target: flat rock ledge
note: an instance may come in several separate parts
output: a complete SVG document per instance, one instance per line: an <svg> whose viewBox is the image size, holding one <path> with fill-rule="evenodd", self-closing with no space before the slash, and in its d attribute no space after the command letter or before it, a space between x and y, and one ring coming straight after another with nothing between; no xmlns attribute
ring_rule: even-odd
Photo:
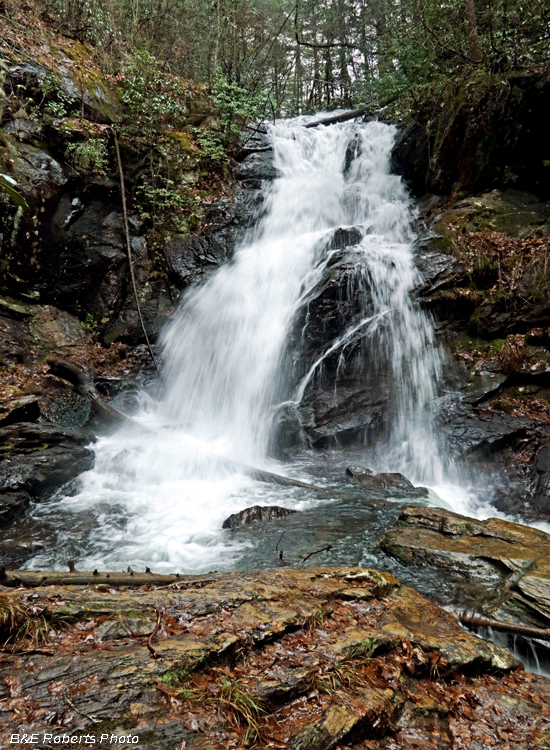
<svg viewBox="0 0 550 750"><path fill-rule="evenodd" d="M541 530L494 518L480 521L437 508L414 507L405 509L394 528L384 535L380 542L381 549L406 564L429 566L444 570L460 584L463 596L468 591L473 607L487 616L509 620L515 623L546 629L550 628L550 535Z"/></svg>
<svg viewBox="0 0 550 750"><path fill-rule="evenodd" d="M0 590L0 632L6 642L0 656L0 746L9 747L11 734L38 734L37 747L51 747L55 736L84 737L93 734L98 745L102 735L138 738L134 746L157 750L223 750L248 747L305 750L432 748L542 748L550 733L550 680L527 672L508 651L462 630L456 619L389 574L358 567L326 567L183 576L165 586L55 585Z"/></svg>

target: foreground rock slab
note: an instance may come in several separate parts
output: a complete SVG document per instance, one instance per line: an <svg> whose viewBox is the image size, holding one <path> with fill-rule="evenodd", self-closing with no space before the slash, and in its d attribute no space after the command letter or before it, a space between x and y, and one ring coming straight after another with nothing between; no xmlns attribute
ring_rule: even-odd
<svg viewBox="0 0 550 750"><path fill-rule="evenodd" d="M383 537L380 543L381 548L404 563L427 565L448 571L457 578L468 582L477 608L486 615L540 628L550 628L550 535L540 530L494 518L479 521L441 509L416 507L403 510L396 526Z"/></svg>
<svg viewBox="0 0 550 750"><path fill-rule="evenodd" d="M339 748L410 748L412 740L427 748L475 747L474 742L495 742L507 748L538 747L550 731L550 680L526 672L508 651L463 631L453 616L401 584L393 575L359 567L327 567L184 576L166 586L131 588L106 584L82 586L49 585L0 591L0 633L5 644L0 659L0 745L8 746L12 734L38 733L38 747L49 747L43 736L138 736L140 748L219 750L248 747L305 750L335 750Z"/></svg>

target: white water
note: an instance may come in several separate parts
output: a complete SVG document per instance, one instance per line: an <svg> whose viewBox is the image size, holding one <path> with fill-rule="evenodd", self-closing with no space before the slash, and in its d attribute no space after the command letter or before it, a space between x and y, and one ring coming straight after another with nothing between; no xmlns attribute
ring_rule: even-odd
<svg viewBox="0 0 550 750"><path fill-rule="evenodd" d="M459 512L474 513L471 497L443 484L454 480L429 409L437 392L442 364L429 317L411 304L410 293L418 279L412 258L411 205L401 179L389 173L389 160L395 129L382 123L336 125L329 128L304 129L299 121L271 126L270 135L279 176L267 197L267 212L238 248L235 257L202 286L189 291L164 335L166 395L160 403L145 402L137 420L144 428L128 427L97 443L95 467L81 477L78 495L45 506L40 513L93 514L94 520L78 561L82 569L151 566L158 570L200 571L214 567L230 567L242 549L222 534L221 522L230 514L258 502L304 507L320 499L263 485L228 469L219 456L269 469L274 467L267 454L279 401L289 391L288 374L283 366L288 338L297 311L328 261L327 243L339 226L360 226L365 235L355 249L358 276L363 275L365 294L371 289L374 311L354 326L374 335L384 351L369 353L389 359L395 391L395 416L377 468L400 471L416 482L438 487ZM359 151L346 173L345 167L347 147L354 137ZM296 388L293 398L298 402L319 361ZM51 554L30 560L29 567L52 566Z"/></svg>

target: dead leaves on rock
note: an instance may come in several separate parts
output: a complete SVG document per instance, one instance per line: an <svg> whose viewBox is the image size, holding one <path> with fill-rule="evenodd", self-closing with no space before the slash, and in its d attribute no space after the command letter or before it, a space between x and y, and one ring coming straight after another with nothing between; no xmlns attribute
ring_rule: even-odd
<svg viewBox="0 0 550 750"><path fill-rule="evenodd" d="M337 594L343 583L333 570L263 571L245 578L228 573L200 589L176 585L169 589L99 590L72 588L12 593L25 605L48 610L48 615L72 612L72 620L49 640L55 657L8 654L1 674L9 723L0 724L0 733L15 731L13 721L39 728L87 726L96 733L106 719L121 718L136 732L155 733L174 722L188 733L181 747L233 750L244 748L328 750L355 748L389 749L474 747L476 742L499 743L511 749L517 736L534 743L550 730L550 687L545 679L518 671L498 678L471 662L468 675L459 667L451 668L437 648L419 643L417 608L423 606L428 629L424 643L456 637L470 642L467 659L471 659L474 638L463 633L447 613L440 628L435 622L436 608L410 589L394 589L389 596L343 600ZM134 624L148 615L150 632L157 628L153 648L161 658L152 659L147 651L147 636L133 633ZM345 580L345 587L369 588L365 580ZM111 629L104 626L121 620L129 627ZM412 636L397 635L406 622ZM293 580L291 599L286 584Z"/></svg>

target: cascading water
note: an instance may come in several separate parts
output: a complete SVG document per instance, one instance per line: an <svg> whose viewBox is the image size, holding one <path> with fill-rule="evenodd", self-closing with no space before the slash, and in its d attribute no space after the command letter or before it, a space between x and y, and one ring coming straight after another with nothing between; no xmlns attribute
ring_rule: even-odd
<svg viewBox="0 0 550 750"><path fill-rule="evenodd" d="M429 317L411 303L410 293L419 278L413 262L410 201L399 177L390 174L389 163L395 128L381 123L335 125L327 128L305 129L300 121L278 123L268 129L279 174L266 197L264 215L238 248L234 257L203 285L188 292L163 337L166 394L160 404L149 403L135 419L141 426L129 426L97 443L95 468L81 476L78 495L51 503L36 512L57 522L62 517L79 518L80 530L60 541L57 551L40 554L28 563L29 567L57 567L71 555L85 568L155 565L156 569L195 571L234 564L245 545L221 536L221 523L226 516L258 501L304 507L321 501L304 493L270 488L228 468L226 459L271 468L267 450L274 431L278 402L290 396L297 404L320 363L315 363L299 384L291 383L291 370L286 366L288 341L295 315L330 260L330 241L340 226L359 226L363 237L352 250L357 261L357 274L365 276L365 315L351 327L377 342L392 368L394 403L386 447L378 452L381 468L402 471L414 480L439 484L444 474L444 454L428 407L437 391L442 366Z"/></svg>

